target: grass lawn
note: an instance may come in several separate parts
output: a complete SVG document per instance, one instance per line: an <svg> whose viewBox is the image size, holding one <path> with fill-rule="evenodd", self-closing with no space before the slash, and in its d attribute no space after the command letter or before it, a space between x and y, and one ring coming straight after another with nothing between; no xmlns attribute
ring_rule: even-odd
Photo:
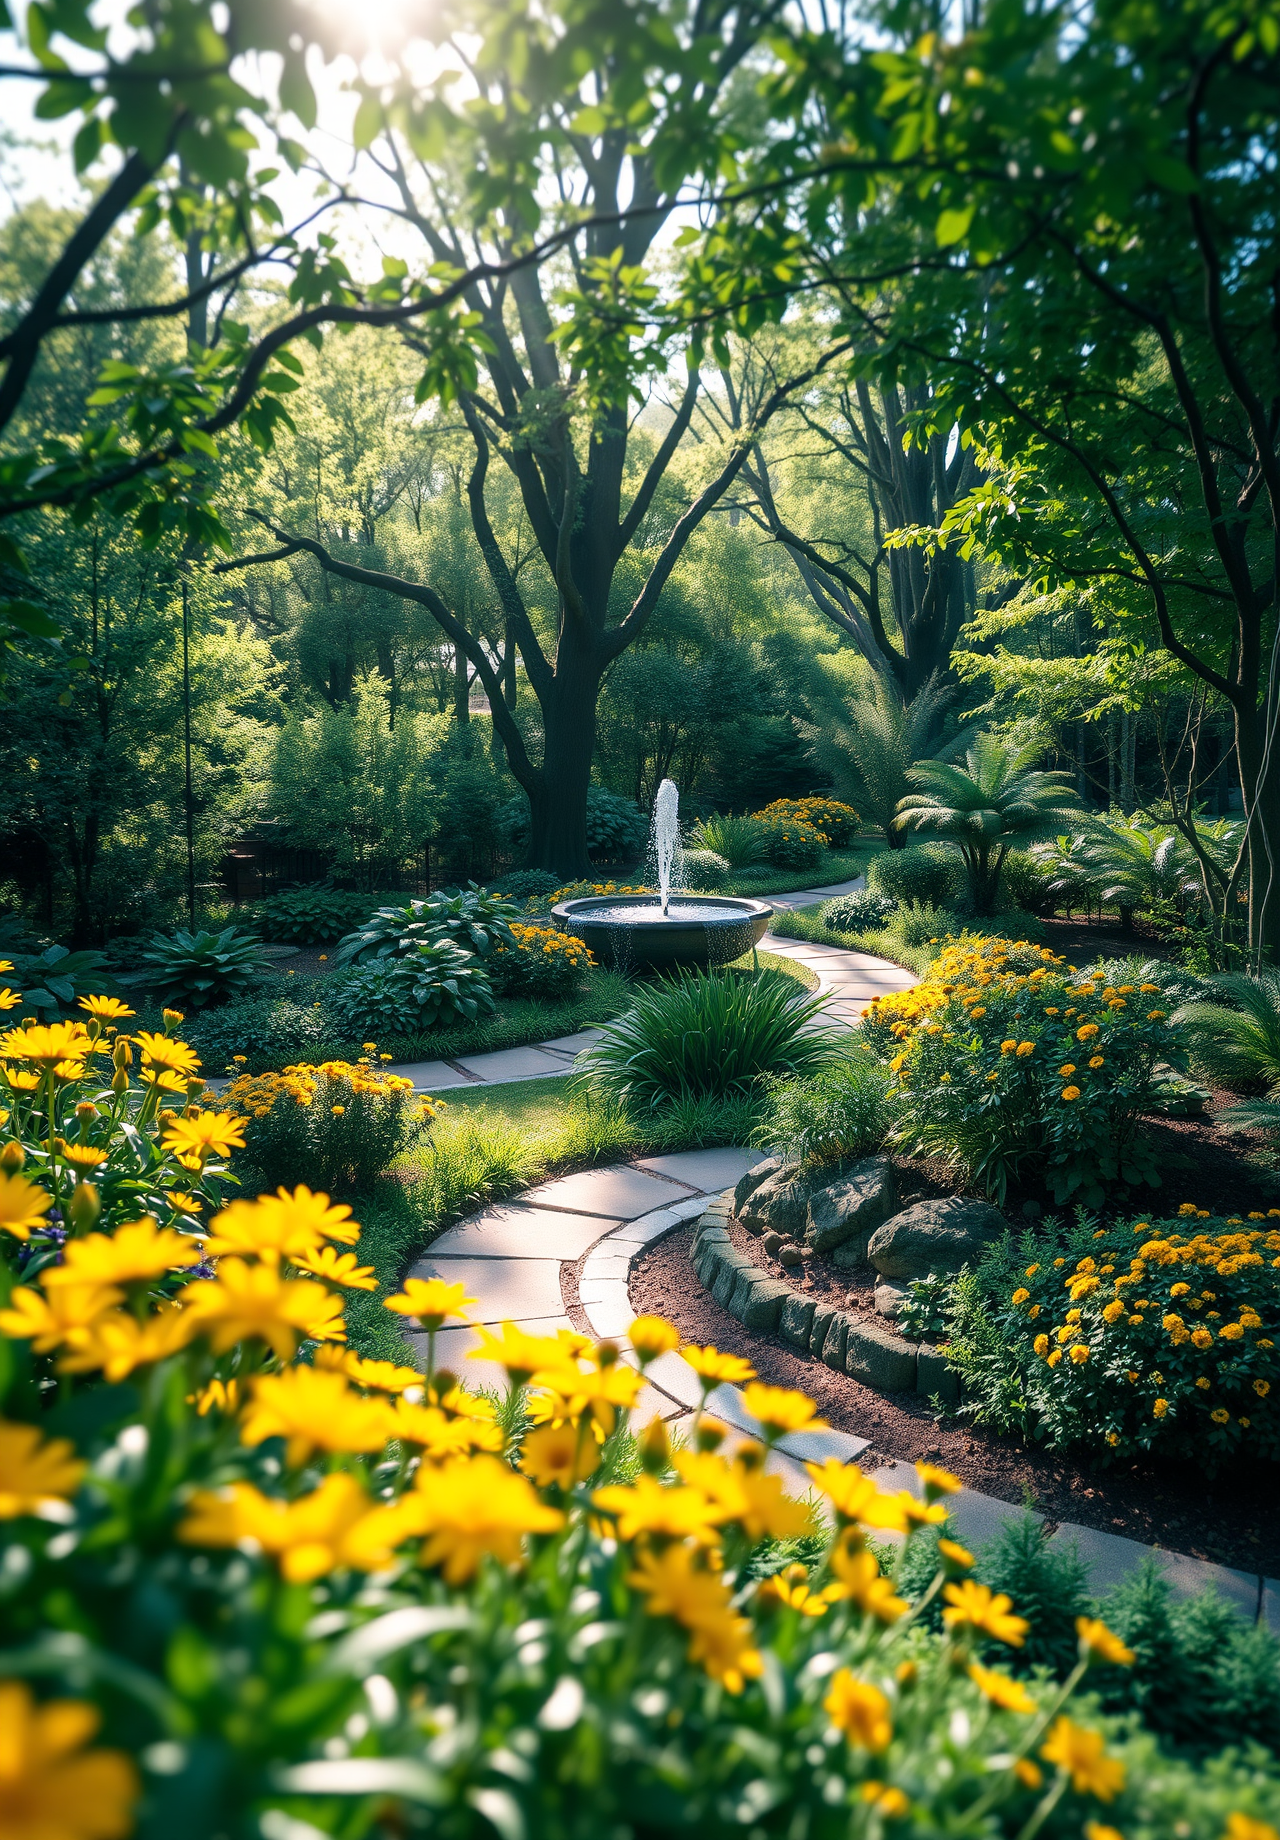
<svg viewBox="0 0 1280 1840"><path fill-rule="evenodd" d="M761 865L736 871L731 875L722 892L767 898L769 894L782 894L811 887L818 888L831 886L863 874L870 860L885 846L869 840L857 843L844 850L827 852L819 866L807 871L788 871Z"/></svg>

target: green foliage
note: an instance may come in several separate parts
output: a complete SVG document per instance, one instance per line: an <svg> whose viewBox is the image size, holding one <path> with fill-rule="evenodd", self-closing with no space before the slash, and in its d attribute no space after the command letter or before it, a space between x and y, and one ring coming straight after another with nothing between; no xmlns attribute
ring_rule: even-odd
<svg viewBox="0 0 1280 1840"><path fill-rule="evenodd" d="M900 803L897 827L947 838L958 850L967 870L971 904L977 914L990 914L996 908L1004 859L1010 850L1059 834L1079 805L1068 774L1033 770L1031 764L1043 751L1037 746L1024 746L984 730L966 748L963 766L937 760L918 762L907 775L915 790Z"/></svg>
<svg viewBox="0 0 1280 1840"><path fill-rule="evenodd" d="M21 995L23 1014L33 1011L56 1012L72 1009L81 997L96 992L108 992L115 988L113 980L106 971L103 953L91 950L72 951L57 944L41 949L33 943L25 950L0 938L0 959L6 960L11 968L0 974L0 979Z"/></svg>
<svg viewBox="0 0 1280 1840"><path fill-rule="evenodd" d="M1006 854L1002 871L1002 884L1005 895L1019 908L1031 914L1039 915L1052 912L1055 904L1054 894L1050 887L1054 874L1035 851L1013 849Z"/></svg>
<svg viewBox="0 0 1280 1840"><path fill-rule="evenodd" d="M1104 822L1083 834L1082 853L1100 900L1129 912L1163 903L1183 906L1203 895L1203 882L1199 864L1187 840L1172 826L1145 826L1137 822Z"/></svg>
<svg viewBox="0 0 1280 1840"><path fill-rule="evenodd" d="M718 1096L749 1091L763 1075L808 1072L823 1064L834 1053L834 1038L825 1032L805 1032L821 1010L821 1000L804 997L790 977L766 970L757 976L736 972L684 972L673 978L636 989L631 1009L605 1028L603 1037L583 1062L593 1087L641 1114L688 1094Z"/></svg>
<svg viewBox="0 0 1280 1840"><path fill-rule="evenodd" d="M291 1062L341 1058L341 1042L329 1011L318 1002L304 1002L294 995L287 997L261 995L236 999L193 1015L185 1026L186 1037L199 1054L207 1074L219 1075L239 1056L250 1072L282 1068Z"/></svg>
<svg viewBox="0 0 1280 1840"><path fill-rule="evenodd" d="M397 1157L414 1145L434 1115L434 1102L415 1095L409 1080L376 1071L367 1057L354 1064L331 1060L320 1065L296 1064L281 1073L238 1076L226 1089L222 1101L232 1112L245 1114L245 1156L258 1168L268 1189L301 1183L343 1193L367 1189Z"/></svg>
<svg viewBox="0 0 1280 1840"><path fill-rule="evenodd" d="M593 783L587 793L586 841L589 858L603 862L631 862L643 856L649 832L649 817L635 803ZM505 833L512 846L521 851L527 847L530 832L528 800L522 795L504 808L503 816Z"/></svg>
<svg viewBox="0 0 1280 1840"><path fill-rule="evenodd" d="M714 892L723 887L731 875L731 866L726 858L709 849L685 849L681 859L684 885L693 891Z"/></svg>
<svg viewBox="0 0 1280 1840"><path fill-rule="evenodd" d="M1073 1224L1056 1223L996 1247L955 1287L949 1360L963 1378L966 1415L1001 1432L1015 1429L1056 1449L1087 1448L1104 1463L1150 1451L1191 1461L1208 1475L1229 1463L1275 1460L1280 1444L1273 1395L1280 1386L1274 1334L1280 1323L1280 1271L1272 1263L1280 1244L1273 1222L1201 1221L1186 1207L1176 1221L1119 1223L1104 1229L1081 1210Z"/></svg>
<svg viewBox="0 0 1280 1840"><path fill-rule="evenodd" d="M856 671L844 694L836 697L818 725L800 725L816 759L871 823L882 830L887 840L895 841L895 819L901 801L910 791L908 774L915 763L933 757L949 759L965 741L968 730L944 741L944 723L953 692L934 677L908 699L888 675L864 666Z"/></svg>
<svg viewBox="0 0 1280 1840"><path fill-rule="evenodd" d="M765 1112L753 1140L768 1148L779 1147L786 1155L817 1164L835 1162L869 1155L881 1147L892 1119L890 1078L860 1045L806 1078L771 1076L765 1083Z"/></svg>
<svg viewBox="0 0 1280 1840"><path fill-rule="evenodd" d="M882 927L894 912L897 903L893 897L868 888L830 898L821 903L817 910L817 917L824 926L838 933L870 932Z"/></svg>
<svg viewBox="0 0 1280 1840"><path fill-rule="evenodd" d="M945 906L958 896L964 886L959 860L953 851L938 845L923 845L881 852L871 861L867 878L869 889L895 902L910 900Z"/></svg>
<svg viewBox="0 0 1280 1840"><path fill-rule="evenodd" d="M499 900L516 903L551 894L562 886L560 878L548 871L536 870L518 870L505 874L489 886L487 891Z"/></svg>
<svg viewBox="0 0 1280 1840"><path fill-rule="evenodd" d="M1195 1069L1216 1082L1242 1094L1270 1093L1280 1085L1280 971L1264 967L1257 975L1221 974L1208 981L1211 1000L1184 1003L1175 1014L1186 1035Z"/></svg>
<svg viewBox="0 0 1280 1840"><path fill-rule="evenodd" d="M778 941L795 938L846 950L858 950L899 963L919 976L925 975L938 948L929 946L913 948L903 946L884 928L861 933L846 933L827 926L819 917L819 906L786 913L778 912L770 924L771 935Z"/></svg>
<svg viewBox="0 0 1280 1840"><path fill-rule="evenodd" d="M498 944L512 945L511 923L519 911L512 903L472 885L455 896L441 895L411 900L399 906L382 908L342 940L333 958L335 969L411 954L423 946L445 938L475 956L487 958Z"/></svg>
<svg viewBox="0 0 1280 1840"><path fill-rule="evenodd" d="M535 927L513 922L510 945L497 944L485 963L499 994L563 1002L580 990L592 964L591 954L581 938L553 927Z"/></svg>
<svg viewBox="0 0 1280 1840"><path fill-rule="evenodd" d="M776 867L791 870L811 870L819 867L826 853L826 844L821 834L810 825L800 820L768 820L755 818L760 830L761 854L764 860Z"/></svg>
<svg viewBox="0 0 1280 1840"><path fill-rule="evenodd" d="M763 853L763 838L756 822L750 817L719 814L696 821L689 831L689 840L694 850L715 854L735 869L746 868L760 861Z"/></svg>
<svg viewBox="0 0 1280 1840"><path fill-rule="evenodd" d="M245 996L259 984L266 968L257 938L234 927L227 927L218 933L179 931L171 936L155 935L144 958L146 985L165 1005L199 1009Z"/></svg>
<svg viewBox="0 0 1280 1840"><path fill-rule="evenodd" d="M895 1321L895 1331L907 1339L918 1342L927 1338L938 1339L949 1326L952 1288L951 1278L931 1271L923 1277L907 1280L905 1297Z"/></svg>
<svg viewBox="0 0 1280 1840"><path fill-rule="evenodd" d="M950 937L961 933L962 923L956 915L945 908L927 902L904 899L899 903L885 923L884 932L887 940L909 949L940 945Z"/></svg>
<svg viewBox="0 0 1280 1840"><path fill-rule="evenodd" d="M370 896L318 885L295 889L266 898L246 909L246 917L260 934L268 940L303 945L329 944L339 939L369 913Z"/></svg>
<svg viewBox="0 0 1280 1840"><path fill-rule="evenodd" d="M328 1002L341 1023L353 1032L364 1031L376 1036L403 1034L474 1020L494 1009L493 989L484 964L447 937L433 937L417 942L405 956L374 957L334 976Z"/></svg>

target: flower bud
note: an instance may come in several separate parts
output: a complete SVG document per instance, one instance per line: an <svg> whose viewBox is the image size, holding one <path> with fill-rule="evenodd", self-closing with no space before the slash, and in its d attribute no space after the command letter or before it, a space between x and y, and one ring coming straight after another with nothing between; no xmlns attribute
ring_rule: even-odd
<svg viewBox="0 0 1280 1840"><path fill-rule="evenodd" d="M163 1017L165 1034L171 1036L176 1028L180 1026L185 1019L184 1013L175 1009L165 1008L162 1013Z"/></svg>
<svg viewBox="0 0 1280 1840"><path fill-rule="evenodd" d="M101 1211L101 1202L97 1189L91 1184L80 1181L73 1192L67 1210L69 1220L76 1233L88 1233L97 1222Z"/></svg>
<svg viewBox="0 0 1280 1840"><path fill-rule="evenodd" d="M660 1417L654 1417L638 1438L638 1450L641 1466L648 1474L657 1475L664 1473L670 1466L671 1448L666 1425Z"/></svg>
<svg viewBox="0 0 1280 1840"><path fill-rule="evenodd" d="M111 1082L111 1089L115 1094L120 1095L128 1091L129 1087L129 1074L121 1067L114 1075Z"/></svg>
<svg viewBox="0 0 1280 1840"><path fill-rule="evenodd" d="M25 1162L25 1152L22 1145L15 1140L9 1140L0 1151L0 1168L10 1174L17 1172L22 1168Z"/></svg>
<svg viewBox="0 0 1280 1840"><path fill-rule="evenodd" d="M603 1340L597 1343L594 1353L598 1368L606 1369L616 1364L619 1357L619 1351L616 1343L609 1340Z"/></svg>
<svg viewBox="0 0 1280 1840"><path fill-rule="evenodd" d="M113 1063L117 1070L127 1069L132 1063L132 1046L127 1037L119 1037L113 1047L112 1056Z"/></svg>
<svg viewBox="0 0 1280 1840"><path fill-rule="evenodd" d="M719 1448L728 1433L726 1427L714 1420L703 1417L699 1423L696 1438L697 1449L702 1452L713 1452Z"/></svg>
<svg viewBox="0 0 1280 1840"><path fill-rule="evenodd" d="M99 1115L98 1107L92 1102L88 1101L82 1101L75 1104L75 1114L77 1118L86 1121Z"/></svg>

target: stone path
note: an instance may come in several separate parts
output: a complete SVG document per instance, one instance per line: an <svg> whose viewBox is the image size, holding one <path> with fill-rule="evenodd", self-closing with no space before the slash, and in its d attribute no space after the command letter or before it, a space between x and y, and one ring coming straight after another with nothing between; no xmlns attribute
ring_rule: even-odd
<svg viewBox="0 0 1280 1840"><path fill-rule="evenodd" d="M579 1055L599 1040L601 1030L589 1027L577 1033L518 1048L466 1056L458 1059L392 1064L389 1071L412 1079L416 1090L438 1092L469 1085L507 1083L534 1078L569 1075ZM780 938L776 949L811 967L818 977L820 991L827 996L829 1016L838 1023L852 1023L871 999L887 991L910 987L916 981L913 974L870 955ZM766 897L778 911L792 911L862 886L862 877L831 886Z"/></svg>
<svg viewBox="0 0 1280 1840"><path fill-rule="evenodd" d="M446 1231L409 1274L464 1282L476 1302L470 1313L475 1322L493 1326L509 1320L535 1334L572 1326L563 1304L562 1267L583 1260L578 1295L594 1333L620 1341L624 1359L632 1359L625 1336L633 1316L627 1284L632 1263L653 1242L703 1210L760 1157L759 1151L721 1148L659 1156L553 1179ZM1094 1529L1063 1523L1051 1529L1051 1540L1076 1547L1099 1594L1118 1582L1152 1551L1177 1593L1191 1594L1212 1585L1250 1621L1263 1620L1280 1636L1280 1582L1141 1544ZM698 1379L681 1357L673 1352L651 1363L637 1411L640 1423L659 1415L675 1429L689 1426L700 1395ZM869 1448L869 1440L830 1429L783 1438L771 1462L794 1492L804 1495L810 1487L804 1460L855 1460ZM948 1502L962 1540L980 1547L1023 1511L1006 1502L965 1488ZM470 1328L446 1328L436 1337L436 1359L476 1385L506 1388L505 1371L488 1361L468 1356L479 1340ZM725 1384L712 1393L708 1408L738 1438L753 1431L738 1390ZM920 1490L914 1467L897 1462L876 1472L884 1487ZM409 1334L421 1359L426 1337Z"/></svg>

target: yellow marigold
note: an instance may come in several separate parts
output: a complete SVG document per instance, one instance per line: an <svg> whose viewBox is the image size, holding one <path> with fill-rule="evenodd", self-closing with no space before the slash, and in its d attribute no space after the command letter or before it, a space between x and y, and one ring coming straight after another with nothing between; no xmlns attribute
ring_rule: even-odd
<svg viewBox="0 0 1280 1840"><path fill-rule="evenodd" d="M1270 1382L1263 1379L1255 1379L1252 1384L1254 1390L1256 1395L1263 1398L1267 1397L1271 1389Z"/></svg>
<svg viewBox="0 0 1280 1840"><path fill-rule="evenodd" d="M756 1378L756 1370L743 1358L719 1351L713 1345L703 1347L687 1346L682 1349L682 1357L699 1377L706 1391L721 1383L739 1384Z"/></svg>
<svg viewBox="0 0 1280 1840"><path fill-rule="evenodd" d="M1039 1755L1068 1774L1076 1794L1090 1794L1105 1802L1112 1801L1125 1784L1125 1765L1119 1760L1107 1756L1103 1734L1076 1725L1063 1714L1055 1722Z"/></svg>
<svg viewBox="0 0 1280 1840"><path fill-rule="evenodd" d="M1047 1358L1047 1364L1051 1369L1060 1364L1063 1358L1063 1351L1061 1347L1056 1347L1050 1353Z"/></svg>
<svg viewBox="0 0 1280 1840"><path fill-rule="evenodd" d="M893 1736L889 1699L871 1683L859 1680L849 1668L840 1668L833 1677L830 1689L823 1704L834 1726L843 1732L852 1745L873 1753L882 1752L888 1748Z"/></svg>
<svg viewBox="0 0 1280 1840"><path fill-rule="evenodd" d="M1080 1090L1077 1086L1069 1085L1061 1092L1061 1097L1064 1101L1071 1102L1080 1097Z"/></svg>
<svg viewBox="0 0 1280 1840"><path fill-rule="evenodd" d="M396 1313L417 1319L429 1331L438 1329L449 1316L464 1317L467 1310L477 1302L476 1298L467 1296L465 1282L452 1283L440 1278L408 1278L400 1292L384 1300L384 1307Z"/></svg>
<svg viewBox="0 0 1280 1840"><path fill-rule="evenodd" d="M1049 1338L1047 1334L1042 1333L1036 1336L1033 1346L1035 1353L1040 1356L1044 1356L1049 1351Z"/></svg>
<svg viewBox="0 0 1280 1840"><path fill-rule="evenodd" d="M1234 1341L1242 1339L1244 1331L1240 1324L1235 1322L1229 1322L1223 1324L1219 1332L1221 1339L1229 1341Z"/></svg>
<svg viewBox="0 0 1280 1840"><path fill-rule="evenodd" d="M827 1429L826 1421L818 1417L815 1401L801 1392L767 1385L753 1380L743 1389L742 1402L751 1417L776 1436L803 1431Z"/></svg>
<svg viewBox="0 0 1280 1840"><path fill-rule="evenodd" d="M1027 1301L1030 1296L1030 1292L1024 1287L1020 1287L1012 1293L1011 1300L1012 1304L1019 1305Z"/></svg>
<svg viewBox="0 0 1280 1840"><path fill-rule="evenodd" d="M1163 1397L1157 1397L1153 1404L1153 1416L1159 1419L1167 1415L1169 1408L1169 1401Z"/></svg>
<svg viewBox="0 0 1280 1840"><path fill-rule="evenodd" d="M179 1116L169 1124L162 1139L162 1148L195 1166L201 1166L212 1155L226 1159L234 1148L243 1148L245 1144L243 1133L247 1120L230 1114L204 1111L191 1118Z"/></svg>
<svg viewBox="0 0 1280 1840"><path fill-rule="evenodd" d="M144 1070L169 1072L185 1079L199 1072L200 1060L194 1050L188 1045L164 1035L140 1030L133 1038L141 1053Z"/></svg>
<svg viewBox="0 0 1280 1840"><path fill-rule="evenodd" d="M1035 1043L1030 1041L1024 1041L1018 1044L1016 1051L1017 1057L1022 1058L1026 1058L1035 1052Z"/></svg>
<svg viewBox="0 0 1280 1840"><path fill-rule="evenodd" d="M1077 1343L1070 1348L1069 1357L1074 1365L1082 1365L1089 1359L1090 1349L1087 1344Z"/></svg>
<svg viewBox="0 0 1280 1840"><path fill-rule="evenodd" d="M1101 1313L1104 1320L1109 1324L1115 1324L1125 1313L1125 1304L1119 1299L1115 1299L1105 1305Z"/></svg>
<svg viewBox="0 0 1280 1840"><path fill-rule="evenodd" d="M522 1559L524 1538L531 1534L557 1532L564 1525L564 1514L542 1502L530 1482L495 1455L483 1454L420 1467L413 1487L399 1504L413 1533L427 1535L420 1559L425 1567L439 1566L447 1583L456 1586L473 1577L484 1555L492 1555L504 1564L516 1564Z"/></svg>
<svg viewBox="0 0 1280 1840"><path fill-rule="evenodd" d="M1100 1032L1097 1024L1087 1022L1076 1029L1076 1038L1082 1042L1090 1040L1097 1036Z"/></svg>

